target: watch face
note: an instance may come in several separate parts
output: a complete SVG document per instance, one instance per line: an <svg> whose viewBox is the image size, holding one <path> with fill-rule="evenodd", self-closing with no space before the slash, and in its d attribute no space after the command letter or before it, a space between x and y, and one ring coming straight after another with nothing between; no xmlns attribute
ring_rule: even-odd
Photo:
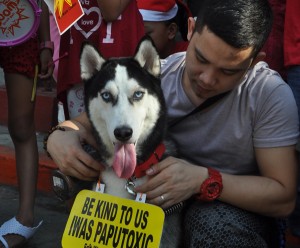
<svg viewBox="0 0 300 248"><path fill-rule="evenodd" d="M201 185L199 195L196 197L200 200L205 201L212 201L216 199L220 196L221 193L223 188L222 181L222 177L220 173L220 172L211 168L208 168L209 176Z"/></svg>
<svg viewBox="0 0 300 248"><path fill-rule="evenodd" d="M216 199L220 196L222 189L222 184L217 180L213 178L209 178L205 180L201 186L200 191L199 199L205 201L212 201Z"/></svg>
<svg viewBox="0 0 300 248"><path fill-rule="evenodd" d="M207 196L208 198L213 200L217 198L217 196L218 198L221 192L221 188L219 182L214 181L214 182L209 183L207 186Z"/></svg>

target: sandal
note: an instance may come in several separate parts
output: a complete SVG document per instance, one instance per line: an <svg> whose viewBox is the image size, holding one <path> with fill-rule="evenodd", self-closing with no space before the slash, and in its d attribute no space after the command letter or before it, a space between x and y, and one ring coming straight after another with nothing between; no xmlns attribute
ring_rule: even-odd
<svg viewBox="0 0 300 248"><path fill-rule="evenodd" d="M41 225L43 221L39 221L41 222L35 227L29 227L22 225L14 216L13 218L4 223L0 228L0 241L4 246L5 248L9 248L7 241L4 238L4 236L10 234L15 234L23 237L27 240L26 241L31 238L40 226Z"/></svg>
<svg viewBox="0 0 300 248"><path fill-rule="evenodd" d="M52 188L58 199L62 201L66 201L74 197L82 190L91 188L92 182L87 181L83 181L70 176L68 176L64 174L59 170L54 170L52 173L52 184L53 182Z"/></svg>

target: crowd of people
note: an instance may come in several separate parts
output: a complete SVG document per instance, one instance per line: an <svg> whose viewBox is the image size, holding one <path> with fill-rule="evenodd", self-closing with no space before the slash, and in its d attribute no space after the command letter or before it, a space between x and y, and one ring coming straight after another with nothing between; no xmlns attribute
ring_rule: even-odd
<svg viewBox="0 0 300 248"><path fill-rule="evenodd" d="M0 66L4 69L9 106L9 131L15 146L20 198L20 205L16 216L0 226L0 247L15 247L27 241L35 232L40 224L34 228L34 202L36 190L38 159L34 122L34 97L32 100L36 65L40 65L40 78L47 79L54 73L57 86L57 98L62 103L65 119L52 129L46 139L45 149L57 165L61 176L78 182L96 180L103 167L81 145L83 140L90 145L96 145L84 107L83 85L80 78L79 55L82 42L86 40L96 47L105 58L130 56L134 55L138 43L145 34L152 38L161 59L161 83L168 110L168 123L176 123L169 126L168 133L178 145L178 157L168 157L147 170L149 181L135 189L139 192L146 193L148 203L167 208L180 202L186 202L182 215L184 247L250 247L284 247L282 223L287 220L293 235L300 237L300 178L298 166L300 100L300 26L299 18L300 2L296 0L207 0L197 1L163 0L91 0L81 2L85 15L61 36L57 35L53 16L49 16L47 6L43 3L39 35L20 45L12 47L0 47ZM57 57L61 58L54 68L52 61ZM55 46L51 46L50 30L55 34L51 36ZM93 22L81 22L87 18ZM19 65L16 60L23 61Z"/></svg>

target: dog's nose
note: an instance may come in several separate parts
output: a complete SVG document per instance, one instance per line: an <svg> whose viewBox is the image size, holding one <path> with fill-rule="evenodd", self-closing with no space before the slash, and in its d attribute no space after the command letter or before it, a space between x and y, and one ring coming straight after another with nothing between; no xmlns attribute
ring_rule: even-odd
<svg viewBox="0 0 300 248"><path fill-rule="evenodd" d="M120 141L125 141L129 140L132 136L133 131L132 130L131 128L126 126L121 126L123 127L119 127L114 130L114 134L117 140L118 139Z"/></svg>

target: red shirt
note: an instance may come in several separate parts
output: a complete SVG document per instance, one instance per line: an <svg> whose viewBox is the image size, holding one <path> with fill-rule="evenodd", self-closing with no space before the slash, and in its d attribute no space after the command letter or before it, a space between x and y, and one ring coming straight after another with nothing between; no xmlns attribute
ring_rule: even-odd
<svg viewBox="0 0 300 248"><path fill-rule="evenodd" d="M274 16L272 29L268 39L262 50L266 52L266 56L265 60L268 64L270 68L278 72L285 80L286 74L284 66L283 45L284 28L285 10L285 0L269 0L270 5L273 11L273 16Z"/></svg>
<svg viewBox="0 0 300 248"><path fill-rule="evenodd" d="M144 27L142 17L139 12L137 6L136 1L132 0L117 20L113 22L107 23L102 17L96 0L92 0L88 1L82 1L82 5L85 15L80 19L65 33L61 36L60 49L60 57L67 52L68 56L61 59L59 63L57 86L57 92L59 100L65 102L66 91L76 84L81 83L80 72L80 65L79 61L81 45L84 40L87 40L96 46L104 58L114 57L133 56L135 52L138 43L144 34Z"/></svg>
<svg viewBox="0 0 300 248"><path fill-rule="evenodd" d="M287 0L286 5L286 10L284 38L284 64L286 67L294 65L300 65L300 15L299 17L300 11L300 1L298 0Z"/></svg>

